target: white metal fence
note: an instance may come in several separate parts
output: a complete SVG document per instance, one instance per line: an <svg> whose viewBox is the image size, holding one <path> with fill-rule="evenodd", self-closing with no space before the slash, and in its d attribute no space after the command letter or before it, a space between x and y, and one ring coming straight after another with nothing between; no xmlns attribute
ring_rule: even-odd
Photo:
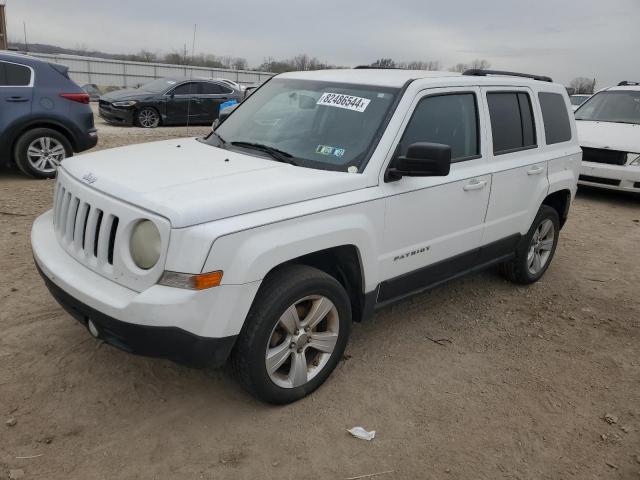
<svg viewBox="0 0 640 480"><path fill-rule="evenodd" d="M249 84L261 82L271 77L273 73L242 70L233 70L193 66L125 61L72 55L56 54L29 53L29 55L51 62L68 66L70 77L77 83L81 85L90 83L102 86L125 87L134 87L157 78L166 77L188 76L214 78L225 78L243 84Z"/></svg>

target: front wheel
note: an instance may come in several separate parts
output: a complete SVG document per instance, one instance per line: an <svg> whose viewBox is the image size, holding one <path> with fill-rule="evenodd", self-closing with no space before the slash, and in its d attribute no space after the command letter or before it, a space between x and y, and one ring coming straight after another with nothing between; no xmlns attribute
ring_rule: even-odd
<svg viewBox="0 0 640 480"><path fill-rule="evenodd" d="M504 276L515 283L526 284L534 283L542 277L552 261L557 245L559 234L559 217L556 210L546 205L542 205L539 210L530 228L517 250L514 258L500 266L501 272Z"/></svg>
<svg viewBox="0 0 640 480"><path fill-rule="evenodd" d="M158 126L160 122L160 116L158 112L154 108L148 107L144 107L137 112L136 116L136 120L139 126L145 128L154 128Z"/></svg>
<svg viewBox="0 0 640 480"><path fill-rule="evenodd" d="M235 375L245 389L258 398L269 403L282 404L293 402L311 393L327 379L342 357L348 340L351 324L351 309L348 295L340 283L328 274L309 266L293 265L282 269L267 277L250 311L231 357L231 366Z"/></svg>

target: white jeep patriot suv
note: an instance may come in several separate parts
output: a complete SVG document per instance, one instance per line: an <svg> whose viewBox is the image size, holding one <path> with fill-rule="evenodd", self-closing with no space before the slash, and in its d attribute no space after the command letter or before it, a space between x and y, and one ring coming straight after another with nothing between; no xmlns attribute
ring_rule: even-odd
<svg viewBox="0 0 640 480"><path fill-rule="evenodd" d="M53 209L33 222L32 242L35 261L54 298L95 336L123 350L194 364L222 365L227 359L243 387L262 400L282 404L302 398L324 382L343 356L352 322L370 318L374 310L469 272L499 264L506 278L524 285L539 280L549 266L576 190L581 154L567 91L546 77L490 71L470 71L463 75L440 72L368 69L283 73L264 84L205 138L185 138L107 150L67 159L58 170Z"/></svg>

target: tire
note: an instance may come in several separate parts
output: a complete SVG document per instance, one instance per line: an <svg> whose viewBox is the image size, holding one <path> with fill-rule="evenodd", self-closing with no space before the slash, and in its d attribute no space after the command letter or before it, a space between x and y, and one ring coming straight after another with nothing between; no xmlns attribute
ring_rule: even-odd
<svg viewBox="0 0 640 480"><path fill-rule="evenodd" d="M335 278L315 268L301 265L291 265L276 271L266 278L251 308L230 358L231 371L244 389L260 400L274 404L287 404L300 399L317 389L329 376L343 356L351 328L351 307L347 292Z"/></svg>
<svg viewBox="0 0 640 480"><path fill-rule="evenodd" d="M143 128L156 128L160 123L160 116L157 110L151 107L144 107L136 112L136 117L135 117L137 125Z"/></svg>
<svg viewBox="0 0 640 480"><path fill-rule="evenodd" d="M500 271L502 275L513 282L521 284L530 284L539 280L547 270L553 258L557 245L560 230L559 217L556 210L546 205L542 205L539 210L529 230L518 246L515 257L511 260L500 265Z"/></svg>
<svg viewBox="0 0 640 480"><path fill-rule="evenodd" d="M14 160L19 169L26 175L34 178L38 178L42 179L55 177L56 171L58 166L63 159L74 155L70 142L64 135L57 131L47 128L37 128L28 131L21 135L15 144L14 153Z"/></svg>

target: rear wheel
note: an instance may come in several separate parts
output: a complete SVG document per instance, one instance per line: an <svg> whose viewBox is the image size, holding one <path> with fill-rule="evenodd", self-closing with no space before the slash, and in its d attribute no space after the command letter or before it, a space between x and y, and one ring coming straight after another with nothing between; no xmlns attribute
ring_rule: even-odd
<svg viewBox="0 0 640 480"><path fill-rule="evenodd" d="M501 273L511 281L522 284L534 283L543 276L550 264L557 246L559 230L559 217L556 210L546 205L542 205L539 210L533 223L517 250L516 257L500 266Z"/></svg>
<svg viewBox="0 0 640 480"><path fill-rule="evenodd" d="M65 136L57 131L46 128L38 128L26 132L17 140L14 152L15 158L15 162L22 172L29 176L37 178L53 178L58 167L64 158L72 156L73 153L71 145Z"/></svg>
<svg viewBox="0 0 640 480"><path fill-rule="evenodd" d="M341 284L331 276L315 268L295 265L281 269L268 277L250 311L231 357L231 367L243 387L257 398L270 403L283 404L295 401L314 391L327 379L342 357L347 343L351 325L351 310L348 296Z"/></svg>
<svg viewBox="0 0 640 480"><path fill-rule="evenodd" d="M158 126L160 122L160 116L158 112L154 108L148 107L144 107L137 112L136 116L136 120L139 126L145 128L154 128Z"/></svg>

